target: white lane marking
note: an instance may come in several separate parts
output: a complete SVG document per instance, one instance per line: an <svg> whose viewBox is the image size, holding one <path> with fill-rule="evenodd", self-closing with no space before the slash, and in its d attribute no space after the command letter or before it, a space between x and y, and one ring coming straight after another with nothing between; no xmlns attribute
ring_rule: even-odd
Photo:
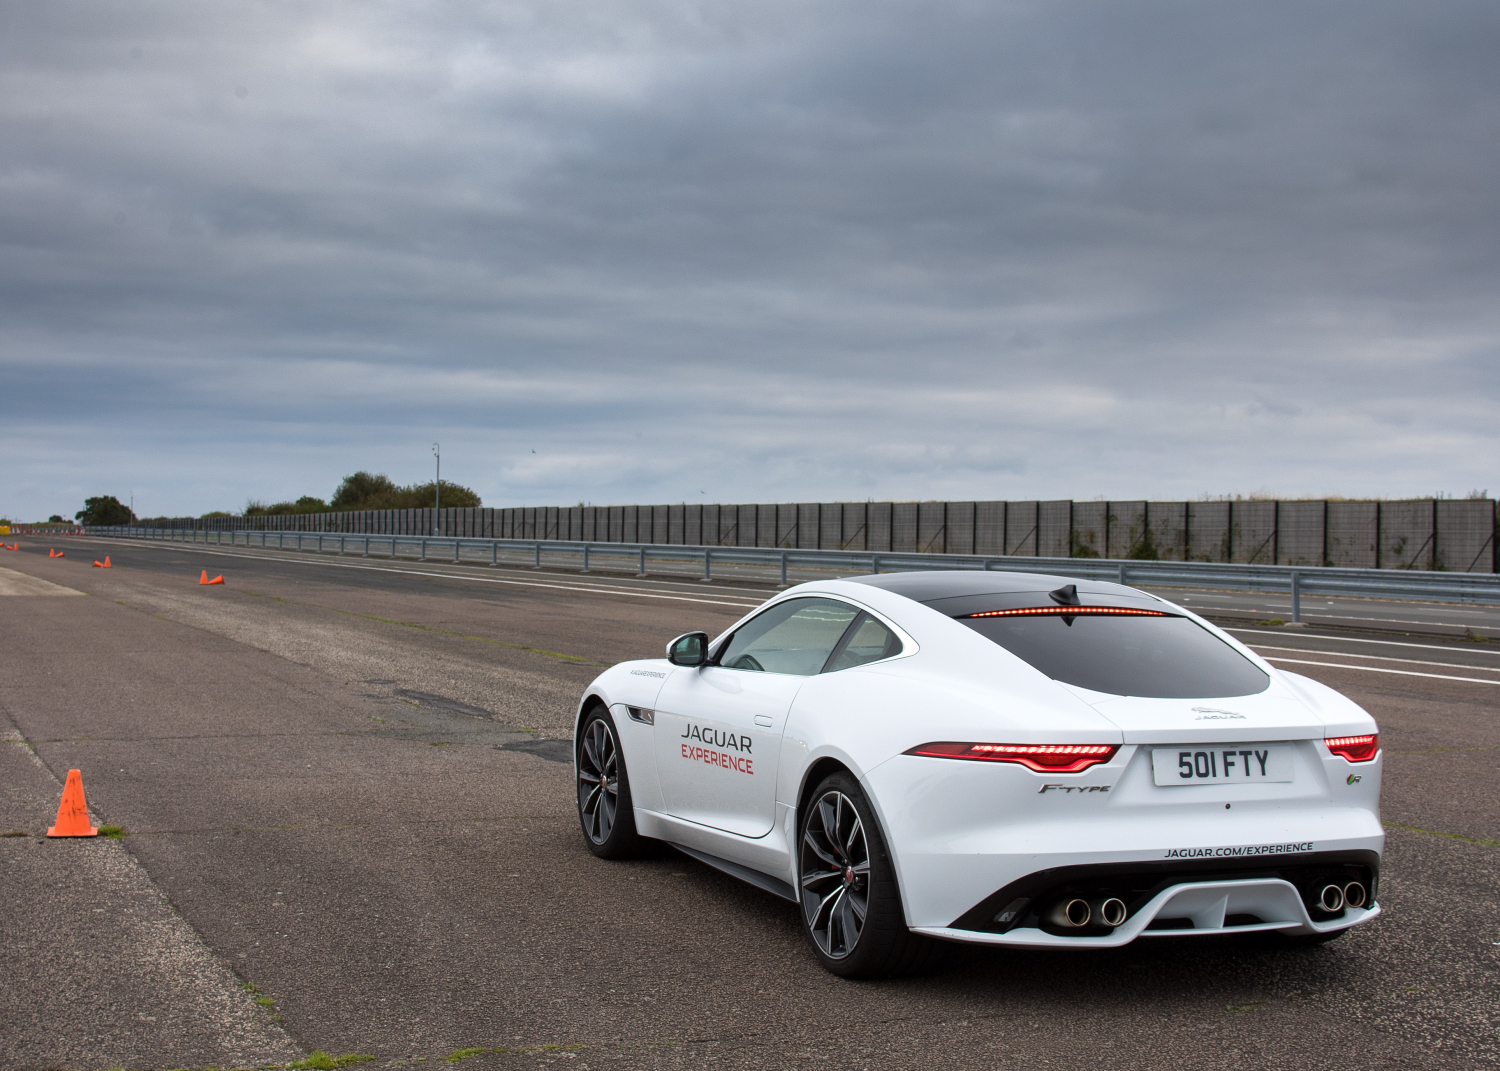
<svg viewBox="0 0 1500 1071"><path fill-rule="evenodd" d="M1345 637L1318 637L1318 639L1331 639L1341 643L1363 643L1431 650L1452 651L1459 650L1469 653L1488 655L1500 657L1500 650L1490 650L1475 646L1472 650L1468 648L1456 648L1450 645L1433 645L1394 641ZM1266 635L1266 629L1222 628L1227 632L1237 632L1252 635ZM1292 648L1283 648L1287 650L1295 650ZM1350 657L1365 657L1356 655ZM1304 648L1295 648L1296 651Z"/></svg>
<svg viewBox="0 0 1500 1071"><path fill-rule="evenodd" d="M1260 644L1246 644L1253 649L1283 651L1337 657L1358 657L1363 659L1389 661L1411 664L1419 664L1433 666L1445 666L1451 668L1465 668L1474 671L1500 673L1500 667L1473 667L1465 664L1361 654L1344 652L1326 651L1296 647L1284 647Z"/></svg>
<svg viewBox="0 0 1500 1071"><path fill-rule="evenodd" d="M303 565L321 565L327 567L439 578L483 583L533 587L588 593L606 594L747 608L753 608L762 604L763 600L753 602L718 600L608 588L601 585L574 585L503 579L398 568L393 566L361 565L322 560L311 560L269 555L241 554L199 549L197 553L243 560L247 559ZM191 549L193 548L170 544L159 549Z"/></svg>
<svg viewBox="0 0 1500 1071"><path fill-rule="evenodd" d="M56 584L48 580L18 571L0 567L0 596L35 597L60 596L83 596L84 592Z"/></svg>
<svg viewBox="0 0 1500 1071"><path fill-rule="evenodd" d="M1443 626L1468 629L1474 627L1493 630L1500 628L1500 624L1488 624L1480 623L1474 626L1458 622L1434 620L1395 619L1346 615L1336 615L1318 612L1310 615L1323 620L1359 622L1364 623L1388 623L1408 625ZM1244 613L1286 613L1288 609L1279 607L1265 609L1237 606L1219 608L1220 610ZM1444 610L1438 612L1482 616L1493 611ZM1398 602L1407 600L1382 599L1372 596L1366 601L1375 602ZM1160 587L1156 589L1170 592L1170 588ZM1271 600L1266 600L1269 607Z"/></svg>
<svg viewBox="0 0 1500 1071"><path fill-rule="evenodd" d="M1348 621L1366 623L1391 623L1409 625L1442 626L1467 629L1474 626L1449 621L1433 620L1394 619L1345 615L1335 615L1319 613L1313 616L1325 620ZM1488 624L1479 624L1479 628L1493 629L1500 628L1500 625ZM1268 613L1273 611L1242 611L1247 612ZM1238 611L1243 608L1236 607L1231 609Z"/></svg>
<svg viewBox="0 0 1500 1071"><path fill-rule="evenodd" d="M1500 685L1500 680L1464 677L1398 670L1379 667L1359 666L1275 657L1266 657L1266 661L1321 666L1390 674L1407 675L1428 678Z"/></svg>

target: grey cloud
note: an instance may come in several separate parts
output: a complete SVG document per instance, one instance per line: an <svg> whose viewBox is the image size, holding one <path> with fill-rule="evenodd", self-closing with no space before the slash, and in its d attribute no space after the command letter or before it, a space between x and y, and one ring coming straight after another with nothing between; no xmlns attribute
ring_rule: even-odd
<svg viewBox="0 0 1500 1071"><path fill-rule="evenodd" d="M1426 493L1483 486L1496 443L1497 138L1499 14L1481 3L953 3L517 3L421 6L155 3L108 9L67 1L0 11L0 446L13 461L0 510L31 516L124 484L146 488L160 511L194 512L331 486L354 466L420 479L438 437L455 474L492 503L776 498L1172 495L1272 487L1284 493Z"/></svg>

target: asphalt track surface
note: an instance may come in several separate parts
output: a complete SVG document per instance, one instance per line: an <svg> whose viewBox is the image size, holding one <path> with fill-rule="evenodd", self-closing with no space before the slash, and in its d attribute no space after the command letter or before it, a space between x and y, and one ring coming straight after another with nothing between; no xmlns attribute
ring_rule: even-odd
<svg viewBox="0 0 1500 1071"><path fill-rule="evenodd" d="M666 639L693 628L721 629L771 593L766 587L404 564L70 540L60 561L35 539L0 558L0 833L0 885L0 1065L10 1069L286 1065L313 1050L373 1055L372 1068L459 1057L467 1068L1285 1068L1490 1067L1500 1064L1500 793L1499 658L1492 647L1426 636L1274 629L1238 633L1266 654L1348 693L1380 719L1386 756L1384 916L1319 949L1269 953L1219 938L1153 939L1113 952L1072 955L957 949L944 967L918 979L848 983L818 968L789 905L668 850L632 863L599 862L582 847L566 744L577 696L603 665L659 653ZM81 768L95 821L123 827L123 839L47 840L64 774ZM202 568L227 583L199 587Z"/></svg>

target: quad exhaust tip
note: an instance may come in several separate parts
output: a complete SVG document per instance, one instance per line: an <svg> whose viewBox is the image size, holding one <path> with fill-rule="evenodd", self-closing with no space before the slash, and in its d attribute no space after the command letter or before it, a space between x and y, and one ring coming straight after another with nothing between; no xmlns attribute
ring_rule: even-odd
<svg viewBox="0 0 1500 1071"><path fill-rule="evenodd" d="M1125 921L1127 914L1127 907L1121 899L1111 897L1090 904L1093 915L1100 923L1111 928L1117 927Z"/></svg>
<svg viewBox="0 0 1500 1071"><path fill-rule="evenodd" d="M1345 889L1335 884L1328 884L1319 892L1319 905L1324 911L1332 913L1342 910L1346 901ZM1358 885L1361 895L1363 894L1363 887ZM1355 886L1359 883L1350 883Z"/></svg>
<svg viewBox="0 0 1500 1071"><path fill-rule="evenodd" d="M1070 929L1081 929L1088 926L1093 916L1093 910L1087 901L1076 898L1060 900L1049 912L1048 919L1057 926Z"/></svg>
<svg viewBox="0 0 1500 1071"><path fill-rule="evenodd" d="M1343 902L1345 906L1358 909L1366 906L1368 899L1368 893L1364 885L1357 881L1352 881L1343 886Z"/></svg>
<svg viewBox="0 0 1500 1071"><path fill-rule="evenodd" d="M1112 929L1123 923L1127 916L1127 907L1119 898L1110 897L1091 901L1075 898L1060 900L1049 912L1047 918L1052 924L1065 929L1084 929L1092 924L1105 926Z"/></svg>

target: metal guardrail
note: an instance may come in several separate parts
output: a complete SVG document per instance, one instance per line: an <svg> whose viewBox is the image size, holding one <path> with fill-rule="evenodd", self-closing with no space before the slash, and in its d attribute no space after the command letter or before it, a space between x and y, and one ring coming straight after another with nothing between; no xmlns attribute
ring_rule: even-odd
<svg viewBox="0 0 1500 1071"><path fill-rule="evenodd" d="M702 561L702 580L712 579L714 563L779 568L781 584L787 585L789 567L873 573L930 569L969 569L1041 573L1143 586L1186 587L1290 594L1292 621L1300 622L1302 594L1500 605L1500 575L1435 572L1106 559L974 556L970 555L612 543L394 535L368 535L267 531L203 531L134 528L89 528L89 534L117 538L346 553L459 563L499 565L501 552L531 554L535 568L564 556L588 571L593 561L630 562L645 576L650 562L693 566Z"/></svg>

